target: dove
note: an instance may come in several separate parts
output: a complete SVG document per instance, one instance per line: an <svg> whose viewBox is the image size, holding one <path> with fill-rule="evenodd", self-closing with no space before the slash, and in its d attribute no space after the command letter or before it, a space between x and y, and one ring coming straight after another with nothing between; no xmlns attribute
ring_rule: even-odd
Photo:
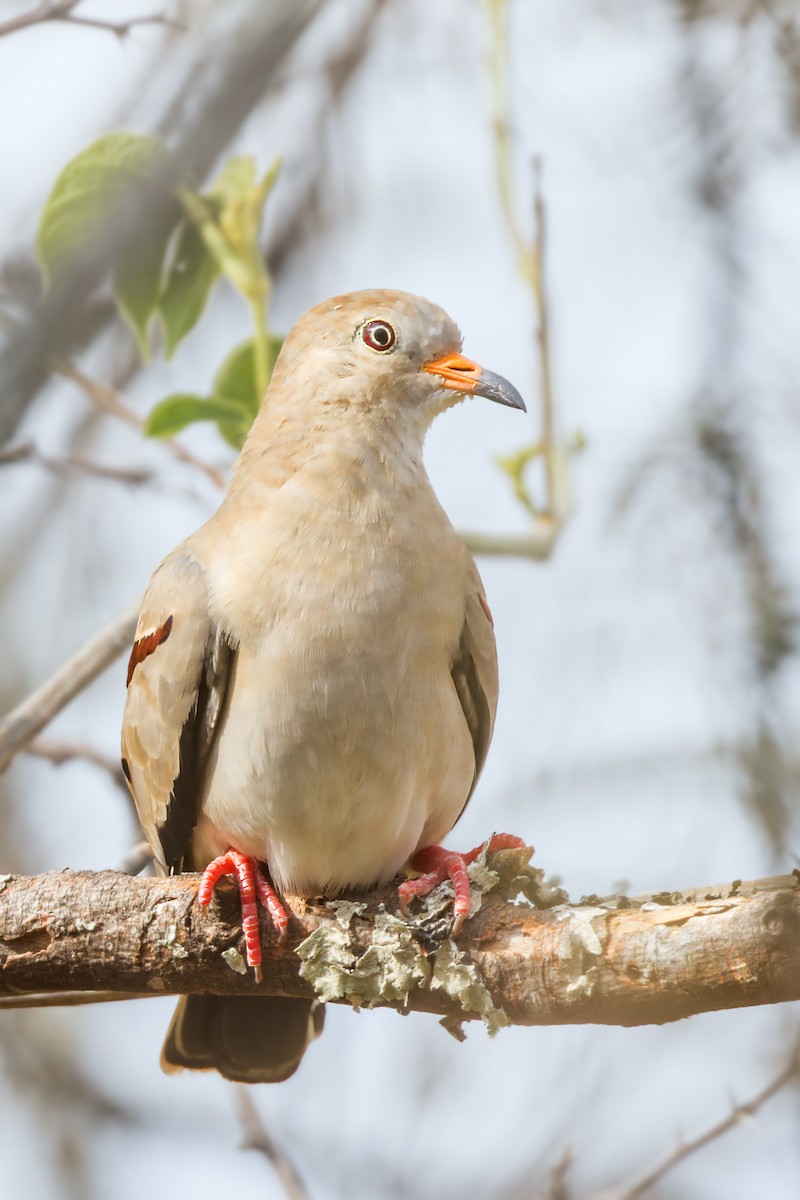
<svg viewBox="0 0 800 1200"><path fill-rule="evenodd" d="M491 741L499 692L493 621L477 567L438 501L423 464L424 439L434 417L470 396L525 411L522 397L509 382L462 355L459 329L440 306L400 291L368 290L334 297L305 313L286 339L219 510L160 563L145 594L129 664L122 734L123 768L159 871L202 871L196 902L208 906L218 879L231 875L239 889L247 963L261 979L262 957L259 905L281 939L289 926L282 894L329 897L386 883L408 869L422 873L398 885L401 910L448 877L454 886L454 936L469 913L468 856L441 848L475 789ZM238 997L182 996L161 1054L164 1070L215 1069L228 1078L245 1082L278 1081L291 1076L323 1021L317 1002L255 995ZM490 838L490 848L523 843L509 834Z"/></svg>

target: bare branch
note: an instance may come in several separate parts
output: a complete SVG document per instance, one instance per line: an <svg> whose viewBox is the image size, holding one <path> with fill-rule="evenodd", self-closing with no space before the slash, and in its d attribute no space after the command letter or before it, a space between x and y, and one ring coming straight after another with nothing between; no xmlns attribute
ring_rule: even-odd
<svg viewBox="0 0 800 1200"><path fill-rule="evenodd" d="M121 468L91 461L80 456L72 455L57 457L44 454L32 443L23 443L0 449L0 466L24 463L33 463L62 476L78 473L115 481L130 485L138 485L153 481L154 473L150 468Z"/></svg>
<svg viewBox="0 0 800 1200"><path fill-rule="evenodd" d="M490 75L492 88L495 167L503 214L514 248L520 275L530 290L534 304L539 374L540 439L535 452L516 456L504 465L515 484L515 493L530 513L534 523L531 540L537 548L534 552L524 549L492 549L488 553L510 553L536 558L548 558L569 514L570 506L566 448L558 438L555 398L552 381L549 305L546 283L547 216L541 181L541 161L534 159L534 237L530 242L523 232L515 204L510 135L508 72L508 0L487 0L491 27ZM534 504L524 483L524 467L535 457L542 457L544 469L544 505ZM503 547L508 539L499 538L495 542Z"/></svg>
<svg viewBox="0 0 800 1200"><path fill-rule="evenodd" d="M543 1200L570 1200L570 1189L568 1183L568 1177L573 1161L573 1152L571 1146L566 1146L560 1159L549 1172L549 1184L547 1192Z"/></svg>
<svg viewBox="0 0 800 1200"><path fill-rule="evenodd" d="M54 1007L75 1007L103 1003L118 1002L137 999L150 999L156 996L155 992L143 993L93 990L86 991L31 993L23 995L0 995L0 1010Z"/></svg>
<svg viewBox="0 0 800 1200"><path fill-rule="evenodd" d="M289 202L281 203L276 195L277 207L271 212L266 247L266 262L273 280L287 271L291 257L307 237L321 213L327 211L325 165L331 139L326 135L329 123L336 120L342 97L371 50L382 12L387 5L387 0L364 0L360 7L352 3L348 6L349 24L342 23L315 72L319 80L326 85L316 109L315 117L304 136L300 135L304 148L293 164L294 190Z"/></svg>
<svg viewBox="0 0 800 1200"><path fill-rule="evenodd" d="M546 560L551 553L559 532L558 527L550 520L543 518L534 524L533 530L528 535L495 535L461 531L460 536L469 550L475 555L517 557L536 560Z"/></svg>
<svg viewBox="0 0 800 1200"><path fill-rule="evenodd" d="M144 467L136 468L118 467L88 459L78 455L55 456L42 453L33 443L23 443L0 450L0 467L30 463L60 478L80 476L137 487L146 486L153 492L178 496L196 503L208 505L207 497L191 488L178 486L162 481L152 469Z"/></svg>
<svg viewBox="0 0 800 1200"><path fill-rule="evenodd" d="M55 361L53 365L55 372L75 383L89 400L103 411L117 418L141 432L143 428L143 422L124 402L116 390L101 382L94 380L73 363L63 359ZM176 459L185 465L191 466L205 475L218 488L225 488L225 479L222 473L194 455L172 437L158 440Z"/></svg>
<svg viewBox="0 0 800 1200"><path fill-rule="evenodd" d="M234 1105L244 1133L243 1148L256 1150L266 1158L273 1168L289 1200L308 1200L308 1192L297 1170L285 1153L277 1144L266 1128L253 1100L251 1091L246 1085L233 1084Z"/></svg>
<svg viewBox="0 0 800 1200"><path fill-rule="evenodd" d="M147 15L116 21L94 18L78 15L70 15L66 17L56 18L65 23L106 31L114 34L121 40L128 36L133 28L150 25L159 25L175 31L185 31L186 26L176 19L171 17L164 13L154 13Z"/></svg>
<svg viewBox="0 0 800 1200"><path fill-rule="evenodd" d="M546 514L559 531L568 515L570 504L564 445L559 444L556 423L556 407L552 381L549 304L547 286L547 213L542 186L542 161L537 158L534 162L534 205L535 231L533 253L536 268L531 281L536 300L536 337L539 353L541 423L541 439L545 470Z"/></svg>
<svg viewBox="0 0 800 1200"><path fill-rule="evenodd" d="M734 1105L728 1116L713 1125L703 1133L687 1141L681 1141L664 1159L661 1163L638 1180L621 1191L612 1193L613 1200L636 1200L648 1191L676 1166L731 1130L745 1118L754 1116L765 1103L789 1084L800 1080L800 1047L795 1047L788 1063L772 1080L748 1102Z"/></svg>
<svg viewBox="0 0 800 1200"><path fill-rule="evenodd" d="M0 772L4 771L17 752L28 743L81 691L121 654L133 642L141 601L137 599L97 632L40 687L0 721Z"/></svg>
<svg viewBox="0 0 800 1200"><path fill-rule="evenodd" d="M79 4L80 0L55 0L51 3L42 2L36 8L0 24L0 37L6 36L23 29L54 20L66 20L73 9Z"/></svg>
<svg viewBox="0 0 800 1200"><path fill-rule="evenodd" d="M493 109L493 128L496 175L504 217L512 240L520 271L526 282L532 284L537 268L532 248L528 245L518 219L514 195L510 137L508 81L508 9L507 0L487 0L492 29L490 67Z"/></svg>
<svg viewBox="0 0 800 1200"><path fill-rule="evenodd" d="M36 8L0 24L0 37L38 25L55 22L97 29L112 33L121 39L125 38L135 26L160 25L176 30L182 30L186 27L164 13L158 13L116 21L84 16L74 12L82 0L51 0L51 2L39 4Z"/></svg>
<svg viewBox="0 0 800 1200"><path fill-rule="evenodd" d="M796 875L639 899L621 898L539 910L489 891L454 948L446 918L385 924L398 911L396 889L390 886L363 897L345 932L334 902L286 897L291 922L285 945L265 931L265 979L260 985L244 970L238 908L231 891L223 889L211 911L194 904L198 877L138 878L110 872L55 872L35 877L5 877L0 884L0 994L18 998L31 993L85 991L313 996L310 979L319 979L307 950L302 977L296 948L310 936L341 953L334 981L326 975L327 1000L436 1012L452 1023L476 1018L470 1006L479 992L505 1021L521 1025L602 1023L626 1026L673 1021L695 1013L800 999L800 879ZM380 963L388 950L392 963L413 959L416 970L435 960L437 974L432 986L430 971L399 996ZM462 970L472 964L478 973L467 997L449 988L450 975L438 956L439 950ZM500 872L516 852L506 850L489 861ZM391 942L401 938L403 954ZM382 932L374 939L376 920Z"/></svg>
<svg viewBox="0 0 800 1200"><path fill-rule="evenodd" d="M36 738L24 747L26 754L44 759L57 766L76 761L88 762L104 771L111 779L114 784L128 794L119 759L108 756L90 745Z"/></svg>

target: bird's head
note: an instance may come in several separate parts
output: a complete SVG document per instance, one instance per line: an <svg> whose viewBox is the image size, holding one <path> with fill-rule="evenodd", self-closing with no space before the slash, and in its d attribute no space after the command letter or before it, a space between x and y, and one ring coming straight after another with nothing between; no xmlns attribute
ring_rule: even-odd
<svg viewBox="0 0 800 1200"><path fill-rule="evenodd" d="M526 411L521 395L508 381L461 355L462 337L454 322L440 307L420 297L403 292L374 289L337 296L314 307L299 320L287 338L276 366L266 404L276 390L303 395L303 403L375 413L383 420L406 412L414 424L427 428L434 416L468 396L483 397L504 405Z"/></svg>

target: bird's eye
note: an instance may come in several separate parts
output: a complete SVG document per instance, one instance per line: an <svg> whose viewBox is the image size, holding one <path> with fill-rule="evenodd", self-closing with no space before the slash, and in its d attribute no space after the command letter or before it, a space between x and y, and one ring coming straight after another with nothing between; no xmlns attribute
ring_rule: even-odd
<svg viewBox="0 0 800 1200"><path fill-rule="evenodd" d="M389 324L382 320L371 320L362 327L362 337L367 346L377 351L382 352L391 350L396 340L395 329Z"/></svg>

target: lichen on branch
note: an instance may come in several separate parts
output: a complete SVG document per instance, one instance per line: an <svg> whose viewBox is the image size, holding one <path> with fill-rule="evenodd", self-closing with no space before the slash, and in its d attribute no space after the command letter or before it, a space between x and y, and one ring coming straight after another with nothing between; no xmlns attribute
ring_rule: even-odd
<svg viewBox="0 0 800 1200"><path fill-rule="evenodd" d="M529 865L524 851L501 851L472 865L473 911L458 939L451 939L451 901L446 884L418 903L410 921L399 915L396 886L332 901L286 897L290 920L287 943L281 945L264 923L265 972L261 985L243 967L236 895L223 887L210 912L194 904L198 876L186 875L164 879L132 878L117 872L55 872L37 877L0 877L0 1004L6 1006L28 995L95 991L144 994L183 993L313 995L359 1007L383 1006L436 1013L457 1034L462 1021L481 1018L492 1031L506 1023L524 1025L591 1023L631 1025L674 1020L698 1012L800 999L800 883L796 875L643 897L588 897L574 905Z"/></svg>

